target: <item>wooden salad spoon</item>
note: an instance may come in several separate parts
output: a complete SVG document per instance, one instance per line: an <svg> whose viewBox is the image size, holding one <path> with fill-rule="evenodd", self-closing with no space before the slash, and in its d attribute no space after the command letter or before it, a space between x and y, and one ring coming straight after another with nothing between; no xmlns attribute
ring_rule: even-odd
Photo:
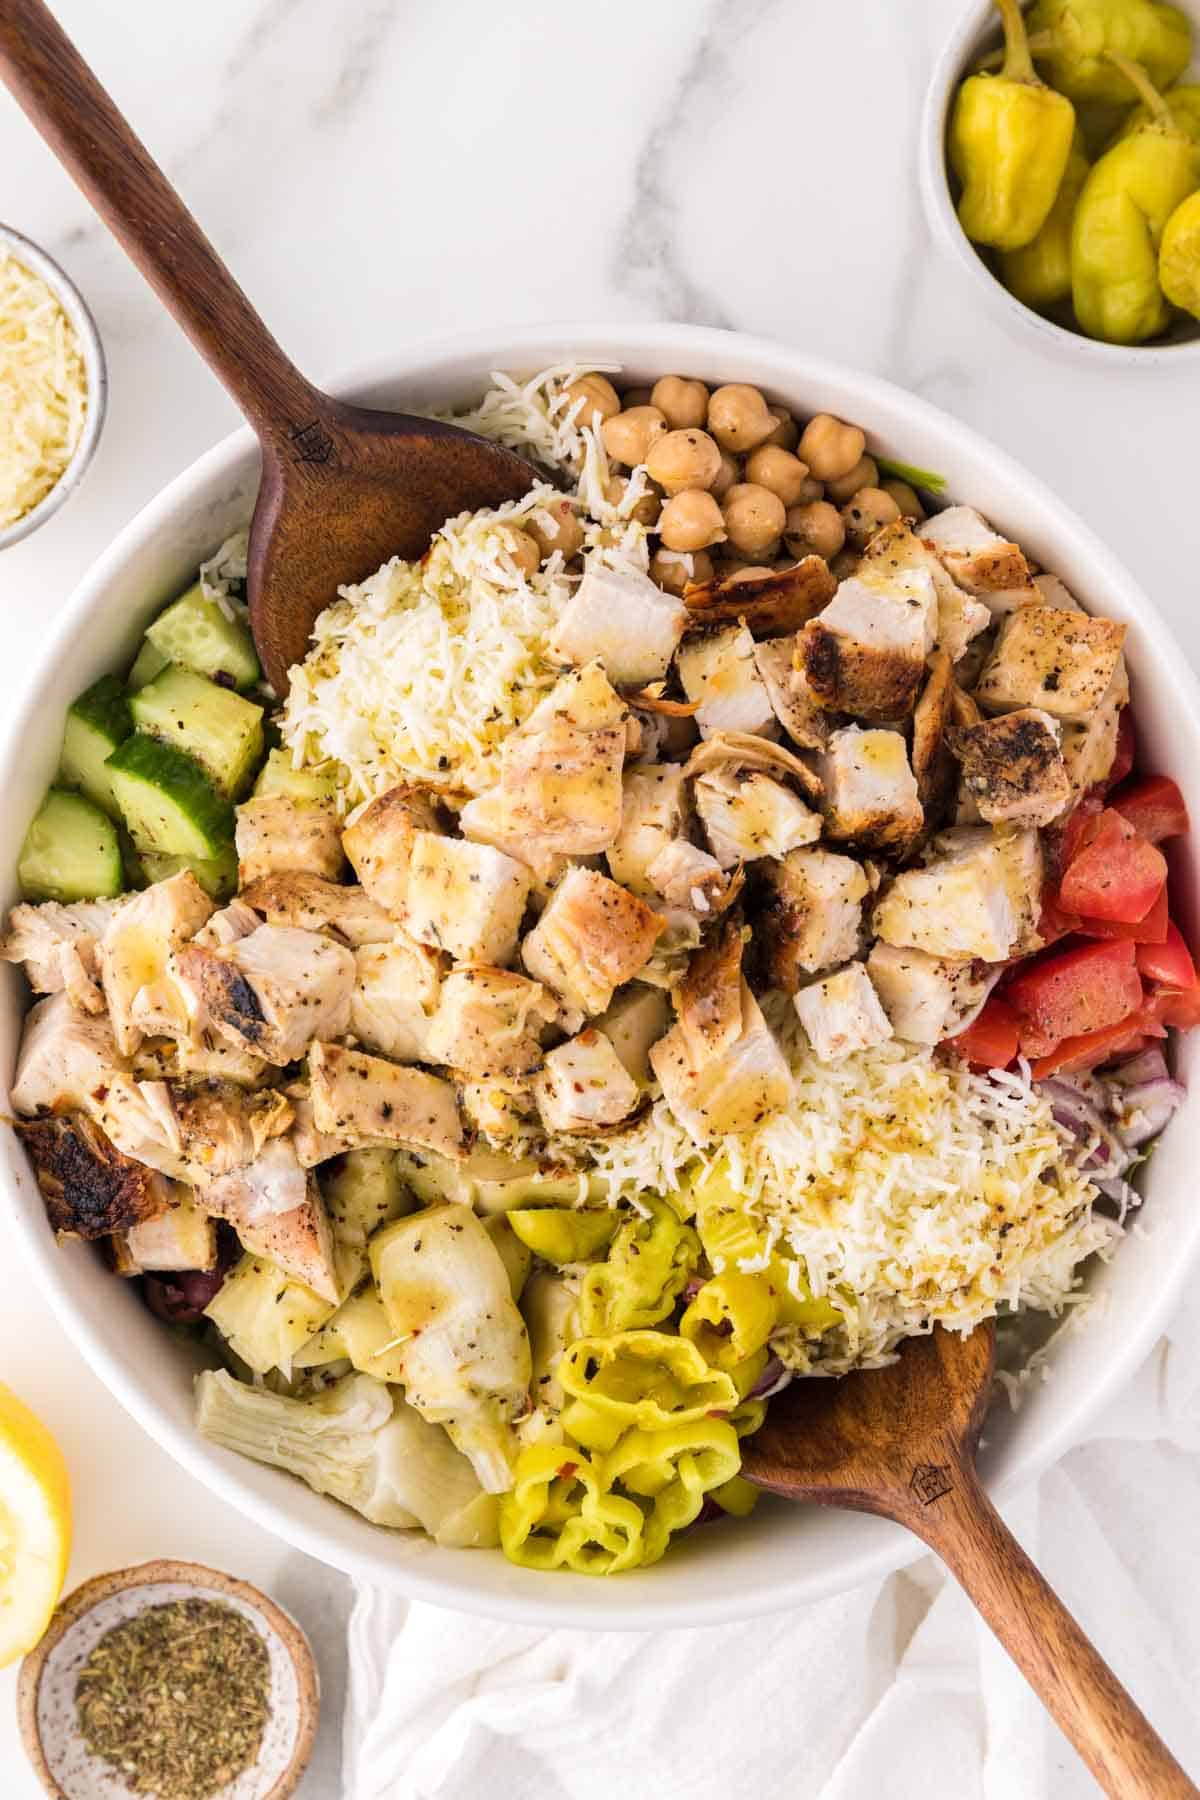
<svg viewBox="0 0 1200 1800"><path fill-rule="evenodd" d="M751 1482L786 1498L877 1514L908 1527L941 1557L1106 1792L1116 1800L1196 1800L1199 1792L1002 1521L980 1483L974 1461L995 1368L994 1328L988 1324L965 1336L936 1327L931 1335L907 1340L894 1364L845 1379L796 1380L771 1402L763 1427L744 1444L742 1472Z"/></svg>
<svg viewBox="0 0 1200 1800"><path fill-rule="evenodd" d="M286 693L288 668L304 658L315 617L334 599L339 585L362 580L391 556L418 557L447 517L521 497L535 479L531 466L512 452L462 430L418 417L349 405L315 388L286 357L189 212L41 0L0 0L0 77L246 416L262 446L262 479L251 527L248 580L251 621L259 656L276 693Z"/></svg>

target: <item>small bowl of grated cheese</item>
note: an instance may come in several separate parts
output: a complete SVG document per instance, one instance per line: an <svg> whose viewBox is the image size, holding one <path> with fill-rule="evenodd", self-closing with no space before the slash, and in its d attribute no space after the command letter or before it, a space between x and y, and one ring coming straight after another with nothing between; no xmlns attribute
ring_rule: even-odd
<svg viewBox="0 0 1200 1800"><path fill-rule="evenodd" d="M11 227L0 225L0 550L24 538L45 522L78 486L94 454L105 416L107 388L105 357L96 324L84 300L63 270L43 251Z"/></svg>

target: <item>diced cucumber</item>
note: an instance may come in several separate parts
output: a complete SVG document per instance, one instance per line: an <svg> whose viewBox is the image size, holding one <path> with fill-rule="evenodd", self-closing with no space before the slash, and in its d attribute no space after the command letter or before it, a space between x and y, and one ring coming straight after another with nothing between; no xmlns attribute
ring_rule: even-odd
<svg viewBox="0 0 1200 1800"><path fill-rule="evenodd" d="M133 725L127 697L120 681L114 675L104 675L76 699L67 713L58 779L64 786L77 789L113 817L118 812L108 772L104 766L107 758L132 731Z"/></svg>
<svg viewBox="0 0 1200 1800"><path fill-rule="evenodd" d="M159 650L149 640L145 638L129 672L126 685L132 691L143 687L168 666L170 659Z"/></svg>
<svg viewBox="0 0 1200 1800"><path fill-rule="evenodd" d="M233 845L228 845L214 858L200 858L146 851L140 858L141 865L149 882L154 883L171 877L188 869L212 899L222 901L231 898L237 888L238 862L236 850Z"/></svg>
<svg viewBox="0 0 1200 1800"><path fill-rule="evenodd" d="M235 800L244 792L263 753L263 708L187 669L171 664L156 678L130 697L130 708L136 728L185 752L201 766L223 792Z"/></svg>
<svg viewBox="0 0 1200 1800"><path fill-rule="evenodd" d="M272 749L259 773L253 789L254 796L283 794L300 803L323 803L336 801L337 782L335 774L309 769L295 770L292 765L291 752L285 749Z"/></svg>
<svg viewBox="0 0 1200 1800"><path fill-rule="evenodd" d="M123 870L116 826L94 803L77 793L51 788L28 830L20 854L18 873L24 898L32 901L55 900L64 902L116 896L123 891Z"/></svg>
<svg viewBox="0 0 1200 1800"><path fill-rule="evenodd" d="M116 797L129 831L140 851L206 860L220 856L233 840L234 814L229 800L219 793L198 763L180 749L138 731L128 738L113 754L108 763Z"/></svg>
<svg viewBox="0 0 1200 1800"><path fill-rule="evenodd" d="M250 632L240 621L228 619L217 603L205 596L198 582L160 614L147 631L147 638L167 659L208 678L220 679L240 690L250 689L258 682L261 673Z"/></svg>

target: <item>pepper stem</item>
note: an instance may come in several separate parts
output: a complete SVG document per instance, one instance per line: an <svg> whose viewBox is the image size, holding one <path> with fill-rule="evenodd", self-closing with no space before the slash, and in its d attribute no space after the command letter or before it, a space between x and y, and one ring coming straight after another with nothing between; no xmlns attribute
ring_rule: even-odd
<svg viewBox="0 0 1200 1800"><path fill-rule="evenodd" d="M1001 72L1001 78L1019 82L1040 83L1033 62L1023 14L1018 0L993 0L1001 17L1005 39L1005 52Z"/></svg>
<svg viewBox="0 0 1200 1800"><path fill-rule="evenodd" d="M1142 66L1111 50L1104 50L1103 55L1129 82L1149 112L1153 121L1169 128L1175 128L1175 119L1165 98L1154 85Z"/></svg>
<svg viewBox="0 0 1200 1800"><path fill-rule="evenodd" d="M1031 55L1035 57L1052 52L1060 41L1053 32L1046 30L1031 35L1026 32L1026 39ZM1006 60L1007 50L1001 47L980 57L971 66L972 72L976 73L1000 69Z"/></svg>

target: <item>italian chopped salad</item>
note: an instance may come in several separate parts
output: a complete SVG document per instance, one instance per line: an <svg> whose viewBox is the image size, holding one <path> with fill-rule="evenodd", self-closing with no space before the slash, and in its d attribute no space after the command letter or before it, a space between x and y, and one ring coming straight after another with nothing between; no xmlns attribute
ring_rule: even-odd
<svg viewBox="0 0 1200 1800"><path fill-rule="evenodd" d="M1090 1257L1111 1255L1138 1196L1130 1177L1183 1096L1167 1065L1170 1035L1200 1021L1200 984L1173 912L1164 844L1189 828L1171 776L1139 769L1122 625L1101 615L971 504L942 504L940 478L878 457L853 422L797 418L754 388L668 375L641 389L612 371L559 366L523 380L500 374L461 423L530 457L524 500L449 521L420 562L393 560L327 608L284 696L265 689L246 620L244 535L227 542L153 622L130 669L99 679L69 709L58 776L28 831L3 947L33 990L10 1099L55 1232L91 1240L157 1315L210 1350L195 1393L202 1434L296 1475L379 1525L502 1552L529 1569L614 1573L656 1562L678 1532L754 1506L738 1448L783 1385L886 1363L908 1335L1072 1307Z"/></svg>

